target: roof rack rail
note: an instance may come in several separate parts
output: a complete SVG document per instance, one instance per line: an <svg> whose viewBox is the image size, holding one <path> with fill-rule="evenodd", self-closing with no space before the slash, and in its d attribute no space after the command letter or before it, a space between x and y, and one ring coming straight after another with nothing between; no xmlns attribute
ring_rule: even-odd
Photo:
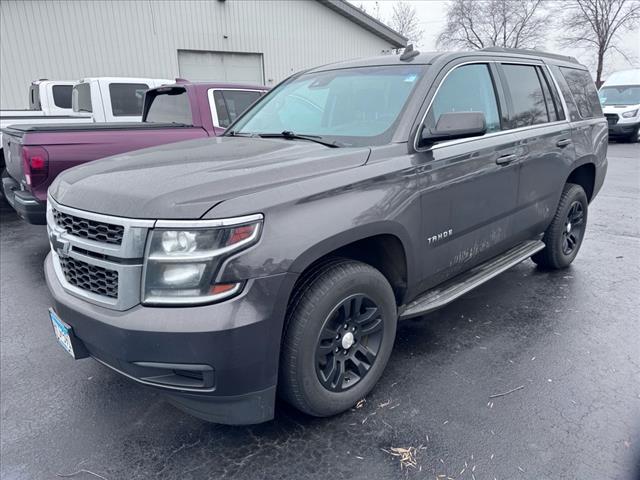
<svg viewBox="0 0 640 480"><path fill-rule="evenodd" d="M556 59L579 64L579 61L575 57L562 55L541 51L534 49L527 49L511 48L499 47L496 46L492 47L488 47L481 49L481 51L492 52L511 53L518 54L535 55L543 57L555 58Z"/></svg>

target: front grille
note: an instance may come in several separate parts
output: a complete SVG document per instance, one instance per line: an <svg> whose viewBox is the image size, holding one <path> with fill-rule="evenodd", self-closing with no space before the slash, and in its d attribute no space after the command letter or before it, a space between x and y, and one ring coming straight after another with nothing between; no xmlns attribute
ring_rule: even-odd
<svg viewBox="0 0 640 480"><path fill-rule="evenodd" d="M607 120L609 125L614 125L618 123L619 118L617 114L605 114L605 116Z"/></svg>
<svg viewBox="0 0 640 480"><path fill-rule="evenodd" d="M77 237L103 243L117 245L121 245L124 232L124 227L120 225L115 225L77 217L60 211L54 208L52 212L55 221L57 225L68 233Z"/></svg>
<svg viewBox="0 0 640 480"><path fill-rule="evenodd" d="M118 298L118 272L113 270L106 269L98 266L89 264L71 257L66 257L61 255L59 258L61 268L68 283L76 287L93 293L111 298Z"/></svg>

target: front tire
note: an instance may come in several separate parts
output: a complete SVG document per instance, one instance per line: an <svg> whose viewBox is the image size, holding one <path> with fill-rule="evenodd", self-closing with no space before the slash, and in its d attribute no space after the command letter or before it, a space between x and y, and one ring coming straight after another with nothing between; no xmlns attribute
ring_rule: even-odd
<svg viewBox="0 0 640 480"><path fill-rule="evenodd" d="M370 392L382 374L391 353L396 333L397 315L395 298L391 287L386 279L379 271L367 264L350 260L339 260L328 263L312 272L293 297L288 310L280 362L279 392L281 397L296 408L310 415L321 417L338 414L350 408Z"/></svg>
<svg viewBox="0 0 640 480"><path fill-rule="evenodd" d="M568 267L576 257L582 243L586 229L588 209L588 201L584 190L580 185L567 183L564 187L556 213L551 223L545 232L543 239L546 247L531 257L536 264L545 269L560 269Z"/></svg>

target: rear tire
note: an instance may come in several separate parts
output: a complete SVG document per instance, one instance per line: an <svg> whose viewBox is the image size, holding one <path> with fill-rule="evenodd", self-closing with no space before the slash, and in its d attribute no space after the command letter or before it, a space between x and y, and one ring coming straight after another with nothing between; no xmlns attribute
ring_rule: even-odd
<svg viewBox="0 0 640 480"><path fill-rule="evenodd" d="M292 297L287 314L280 364L279 391L281 398L305 413L320 417L338 414L350 408L370 392L382 374L391 353L396 333L397 313L395 298L389 282L379 271L369 265L356 261L339 259L325 264L311 272Z"/></svg>
<svg viewBox="0 0 640 480"><path fill-rule="evenodd" d="M545 269L560 269L568 267L576 257L582 243L586 229L588 209L588 203L586 195L582 187L576 184L567 183L564 187L556 213L551 223L545 232L543 239L546 247L531 257L536 264Z"/></svg>

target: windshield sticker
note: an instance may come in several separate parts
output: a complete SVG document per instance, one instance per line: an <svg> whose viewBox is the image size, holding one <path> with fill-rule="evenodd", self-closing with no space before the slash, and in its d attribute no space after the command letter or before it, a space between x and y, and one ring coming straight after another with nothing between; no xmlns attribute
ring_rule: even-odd
<svg viewBox="0 0 640 480"><path fill-rule="evenodd" d="M416 80L417 76L416 74L410 74L405 77L404 81L410 83L414 82Z"/></svg>

